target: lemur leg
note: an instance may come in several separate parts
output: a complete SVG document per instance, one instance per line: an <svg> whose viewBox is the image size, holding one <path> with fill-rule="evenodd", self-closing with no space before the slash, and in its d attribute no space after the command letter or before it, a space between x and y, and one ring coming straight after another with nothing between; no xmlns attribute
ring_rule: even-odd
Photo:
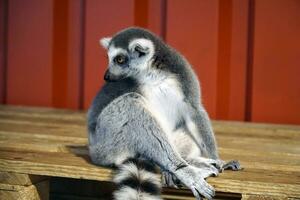
<svg viewBox="0 0 300 200"><path fill-rule="evenodd" d="M91 155L96 155L92 160L96 163L106 162L102 159L110 160L105 156L122 154L124 150L141 156L152 161L163 169L173 174L186 186L190 188L196 198L200 200L202 195L210 200L215 193L214 188L205 181L207 174L205 174L199 169L187 163L174 148L167 137L153 117L144 107L144 105L139 96L140 95L127 95L115 101L107 108L103 110L98 119L96 131L96 137L99 142L91 146L90 149ZM117 148L120 152L115 152Z"/></svg>
<svg viewBox="0 0 300 200"><path fill-rule="evenodd" d="M197 167L206 169L210 169L215 171L215 174L213 175L217 176L222 170L222 166L226 163L221 160L217 160L201 157L197 157L195 158L191 158L187 159L187 162L192 165Z"/></svg>
<svg viewBox="0 0 300 200"><path fill-rule="evenodd" d="M239 162L234 160L227 163L219 158L216 141L210 120L206 111L203 107L200 107L199 111L195 113L194 114L192 119L196 126L196 130L189 130L192 132L196 132L197 131L200 136L202 140L200 145L201 152L204 157L197 157L194 161L193 159L194 164L196 162L198 166L204 165L202 164L208 165L212 165L220 171L220 172L226 169L237 170L238 170L242 169L239 163Z"/></svg>
<svg viewBox="0 0 300 200"><path fill-rule="evenodd" d="M197 131L200 136L202 140L202 144L200 144L200 148L205 157L212 158L210 159L218 160L219 158L216 141L212 127L210 120L206 111L203 107L200 107L199 111L195 113L194 112L193 120L197 128Z"/></svg>

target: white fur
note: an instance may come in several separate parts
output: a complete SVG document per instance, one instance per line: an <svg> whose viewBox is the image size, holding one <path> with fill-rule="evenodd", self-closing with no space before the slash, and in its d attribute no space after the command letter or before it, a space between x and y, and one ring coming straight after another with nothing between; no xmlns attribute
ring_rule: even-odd
<svg viewBox="0 0 300 200"><path fill-rule="evenodd" d="M119 183L129 177L135 176L138 177L139 180L144 181L149 181L154 184L155 184L159 187L161 187L161 181L160 176L154 173L152 173L142 169L138 169L136 165L133 163L125 163L127 164L123 164L120 168L120 173L119 173L114 177L114 181L115 183Z"/></svg>
<svg viewBox="0 0 300 200"><path fill-rule="evenodd" d="M113 43L109 48L107 52L109 58L109 62L112 62L114 57L119 54L122 53L126 55L127 55L126 49L125 51L124 49L117 47L115 47Z"/></svg>
<svg viewBox="0 0 300 200"><path fill-rule="evenodd" d="M161 187L161 179L160 175L146 171L147 170L140 170L139 173L139 179L142 181L149 181L154 184L159 188Z"/></svg>
<svg viewBox="0 0 300 200"><path fill-rule="evenodd" d="M138 200L139 198L139 196L138 191L130 187L124 187L114 193L115 200Z"/></svg>
<svg viewBox="0 0 300 200"><path fill-rule="evenodd" d="M133 39L129 44L129 52L125 49L120 48L115 46L113 42L109 45L107 52L109 60L109 71L116 76L122 75L127 76L131 76L135 77L139 75L140 73L144 73L151 65L151 58L153 57L154 53L154 47L153 43L149 40L145 39ZM129 64L129 68L122 68L114 63L113 60L114 59L116 55L121 54L121 53L130 57ZM145 56L139 57L134 56L134 50L137 45L141 46L142 48L147 49L147 52ZM106 43L106 40L103 41L105 47Z"/></svg>
<svg viewBox="0 0 300 200"><path fill-rule="evenodd" d="M158 196L154 196L145 192L141 192L140 195L141 196L140 200L163 200Z"/></svg>
<svg viewBox="0 0 300 200"><path fill-rule="evenodd" d="M115 75L119 75L123 73L124 69L123 69L117 65L114 65L113 60L115 56L122 53L123 54L127 55L127 53L124 49L115 47L113 44L109 47L109 48L107 52L109 60L109 67L110 73L114 74Z"/></svg>
<svg viewBox="0 0 300 200"><path fill-rule="evenodd" d="M131 60L131 67L134 68L138 69L139 71L143 71L149 68L150 64L151 64L150 61L154 54L155 49L153 44L152 41L145 39L141 38L139 39L135 39L130 42L128 47L130 52L133 52L135 47L138 45L139 45L143 48L148 49L148 53L144 56L140 58L135 58Z"/></svg>
<svg viewBox="0 0 300 200"><path fill-rule="evenodd" d="M195 142L190 135L182 130L178 130L175 132L176 123L183 118L187 123L187 127L194 138L199 139L198 131L196 126L192 120L190 120L190 115L188 107L184 101L184 96L179 86L176 78L168 77L162 74L156 74L152 71L152 75L145 76L142 78L140 78L142 92L146 100L146 108L154 117L156 119L163 130L166 133L175 149L177 149L183 157L188 158L196 157L201 155L201 151ZM173 135L176 134L176 137Z"/></svg>
<svg viewBox="0 0 300 200"><path fill-rule="evenodd" d="M138 177L139 176L139 172L137 166L133 163L129 163L122 165L120 168L120 173L119 173L114 177L114 181L115 183L119 183L123 180L127 179L129 177L134 176Z"/></svg>
<svg viewBox="0 0 300 200"><path fill-rule="evenodd" d="M101 39L100 40L99 42L101 46L105 49L107 49L112 38L110 37L105 37Z"/></svg>
<svg viewBox="0 0 300 200"><path fill-rule="evenodd" d="M155 80L155 76L153 80L147 80L147 78L141 80L146 81L141 85L142 92L145 97L147 101L147 108L157 120L161 126L163 130L167 133L171 133L174 129L176 125L175 123L179 120L180 117L184 115L187 110L185 103L183 101L184 96L181 91L175 78L167 78L160 80Z"/></svg>
<svg viewBox="0 0 300 200"><path fill-rule="evenodd" d="M193 120L191 120L189 115L186 115L186 124L189 131L189 132L193 135L191 136L197 140L199 144L197 144L201 146L202 139L201 138L200 136L199 138L199 131L196 125ZM197 150L193 151L193 155L192 153L188 156L191 157L196 157L201 155L200 149L198 147Z"/></svg>
<svg viewBox="0 0 300 200"><path fill-rule="evenodd" d="M135 39L130 42L128 47L131 52L133 52L135 47L138 45L144 48L144 49L148 49L150 54L153 55L154 51L155 51L153 42L150 40L142 38L138 38L140 39Z"/></svg>
<svg viewBox="0 0 300 200"><path fill-rule="evenodd" d="M114 193L115 200L161 200L161 198L157 196L154 196L150 194L144 192L138 191L132 188L126 186L122 188Z"/></svg>
<svg viewBox="0 0 300 200"><path fill-rule="evenodd" d="M115 165L118 166L122 164L125 160L131 157L133 157L133 155L132 155L127 151L123 151L122 153L118 154L116 158L115 159Z"/></svg>
<svg viewBox="0 0 300 200"><path fill-rule="evenodd" d="M193 158L199 156L200 156L200 150L191 137L182 129L179 129L173 134L177 136L171 138L173 143L178 151L182 157L187 159L189 158Z"/></svg>

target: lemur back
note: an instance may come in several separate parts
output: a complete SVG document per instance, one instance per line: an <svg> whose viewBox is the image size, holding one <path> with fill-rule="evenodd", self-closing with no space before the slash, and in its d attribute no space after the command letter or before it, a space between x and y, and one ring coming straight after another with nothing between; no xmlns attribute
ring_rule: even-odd
<svg viewBox="0 0 300 200"><path fill-rule="evenodd" d="M119 169L114 179L119 188L114 194L115 199L138 199L142 200L161 199L159 195L161 184L155 168L159 168L163 176L163 184L169 186L175 186L179 183L184 185L190 189L198 200L203 196L209 199L214 195L214 190L204 179L210 176L216 176L225 168L236 170L241 169L237 160L226 163L219 159L214 134L207 114L201 102L200 88L197 78L190 65L183 56L167 45L155 35L145 29L135 28L130 28L121 31L111 38L103 38L100 43L108 52L109 66L103 78L107 81L95 98L88 112L89 150L92 161L96 164L104 166L113 166Z"/></svg>

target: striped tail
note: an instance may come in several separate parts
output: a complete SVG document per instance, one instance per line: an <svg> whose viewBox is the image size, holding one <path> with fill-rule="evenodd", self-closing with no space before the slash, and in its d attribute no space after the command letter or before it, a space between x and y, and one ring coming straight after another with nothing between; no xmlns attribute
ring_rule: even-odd
<svg viewBox="0 0 300 200"><path fill-rule="evenodd" d="M115 200L161 200L160 194L161 192L161 179L160 175L156 171L155 166L144 160L134 159L129 159L124 162L119 168L114 178L114 181L117 185L117 189L113 194Z"/></svg>

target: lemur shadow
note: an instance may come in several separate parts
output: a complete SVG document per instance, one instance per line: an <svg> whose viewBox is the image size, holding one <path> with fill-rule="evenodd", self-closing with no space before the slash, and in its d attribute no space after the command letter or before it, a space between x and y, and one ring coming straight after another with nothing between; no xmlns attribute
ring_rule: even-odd
<svg viewBox="0 0 300 200"><path fill-rule="evenodd" d="M86 163L91 164L95 166L102 167L100 168L116 169L116 167L114 166L109 166L105 167L97 165L92 162L90 157L89 155L88 148L87 144L81 144L83 145L78 144L80 145L66 145L67 150L68 152L73 154L77 157L83 158L84 159Z"/></svg>
<svg viewBox="0 0 300 200"><path fill-rule="evenodd" d="M80 157L84 159L87 163L92 164L92 162L90 158L88 150L88 146L85 144L81 144L83 145L66 145L66 147L67 151L75 155L76 157Z"/></svg>

